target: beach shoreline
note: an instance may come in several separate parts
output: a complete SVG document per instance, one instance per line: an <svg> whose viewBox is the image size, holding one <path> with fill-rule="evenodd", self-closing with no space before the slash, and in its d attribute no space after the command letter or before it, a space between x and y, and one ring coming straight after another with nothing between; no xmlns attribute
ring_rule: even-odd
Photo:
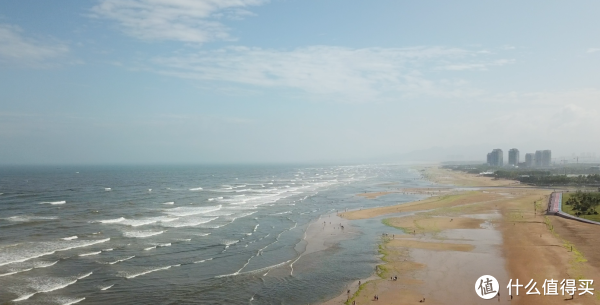
<svg viewBox="0 0 600 305"><path fill-rule="evenodd" d="M343 212L342 217L350 220L380 218L384 217L382 226L389 232L380 243L381 262L371 277L361 281L360 290L353 282L350 296L344 290L338 297L322 303L326 305L343 304L365 304L374 300L376 294L381 304L415 303L421 301L436 304L477 304L482 301L473 290L474 281L481 275L494 273L505 293L509 279L518 278L523 282L533 278L539 283L544 283L545 278L593 278L599 263L585 261L581 253L568 252L564 245L567 241L552 230L555 220L545 214L545 206L550 190L511 185L512 182L447 171L436 167L429 172L421 172L424 177L453 177L459 182L457 187L477 187L477 189L453 191L447 183L439 188L427 188L419 193L432 196L423 200L394 205ZM553 296L515 296L511 299L506 293L500 295L497 302L520 304L556 304L564 302L564 298ZM399 192L397 191L355 194L367 200ZM598 304L598 296L581 296L576 304ZM404 212L409 212L406 217L397 215ZM442 179L431 179L436 183ZM416 194L420 190L410 190ZM493 186L494 181L501 183Z"/></svg>

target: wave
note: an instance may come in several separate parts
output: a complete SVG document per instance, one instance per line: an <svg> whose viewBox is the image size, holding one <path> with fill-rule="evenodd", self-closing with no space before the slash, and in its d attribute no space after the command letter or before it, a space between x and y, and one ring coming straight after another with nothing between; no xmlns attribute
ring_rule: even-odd
<svg viewBox="0 0 600 305"><path fill-rule="evenodd" d="M225 226L228 224L214 225L206 224L202 224L198 226L201 228L212 229L217 229Z"/></svg>
<svg viewBox="0 0 600 305"><path fill-rule="evenodd" d="M149 270L139 273L131 275L125 276L125 278L130 279L147 274L158 271L170 269L172 267L178 266L176 265L168 266L167 266L154 269Z"/></svg>
<svg viewBox="0 0 600 305"><path fill-rule="evenodd" d="M156 249L157 246L151 246L153 247L144 248L144 251L148 251L151 250Z"/></svg>
<svg viewBox="0 0 600 305"><path fill-rule="evenodd" d="M107 252L115 250L112 248L106 248L108 249L102 249L102 251Z"/></svg>
<svg viewBox="0 0 600 305"><path fill-rule="evenodd" d="M65 288L76 283L80 279L71 277L67 278L40 277L28 278L27 280L26 289L34 291L23 295L12 301L17 302L29 299L31 297L36 294L41 293L46 293L54 291Z"/></svg>
<svg viewBox="0 0 600 305"><path fill-rule="evenodd" d="M58 259L57 261L51 262L43 262L45 261L38 262L34 262L34 268L36 269L41 268L45 268L50 267L54 265L59 262Z"/></svg>
<svg viewBox="0 0 600 305"><path fill-rule="evenodd" d="M36 258L53 254L56 252L91 246L97 244L106 242L110 240L110 238L99 240L75 240L56 242L40 242L34 243L32 242L19 245L19 246L8 248L0 253L0 266L16 263L24 262Z"/></svg>
<svg viewBox="0 0 600 305"><path fill-rule="evenodd" d="M72 305L80 302L86 299L85 297L82 298L76 299L68 298L62 299L66 301L65 302L61 302L61 305Z"/></svg>
<svg viewBox="0 0 600 305"><path fill-rule="evenodd" d="M82 275L76 278L79 280L86 278L93 274L93 272L89 272L89 273Z"/></svg>
<svg viewBox="0 0 600 305"><path fill-rule="evenodd" d="M137 227L151 224L163 221L167 222L175 220L178 218L167 218L163 216L159 216L157 217L153 217L137 219L126 219L120 222L118 222L118 224L127 225L133 227Z"/></svg>
<svg viewBox="0 0 600 305"><path fill-rule="evenodd" d="M66 201L55 201L51 202L40 202L40 204L46 204L57 205L61 205L66 203Z"/></svg>
<svg viewBox="0 0 600 305"><path fill-rule="evenodd" d="M194 264L202 263L208 261L213 260L213 258L209 258L207 259L202 260L198 261L195 261Z"/></svg>
<svg viewBox="0 0 600 305"><path fill-rule="evenodd" d="M97 255L101 253L103 251L99 251L95 252L93 252L81 254L77 255L81 257L88 256Z"/></svg>
<svg viewBox="0 0 600 305"><path fill-rule="evenodd" d="M69 237L61 238L64 240L73 240L78 238L78 236L73 236Z"/></svg>
<svg viewBox="0 0 600 305"><path fill-rule="evenodd" d="M203 188L201 187L196 187L198 188L194 188L188 189L191 191L196 191L203 190Z"/></svg>
<svg viewBox="0 0 600 305"><path fill-rule="evenodd" d="M0 277L8 276L11 275L24 272L30 271L34 269L46 268L54 265L59 262L58 261L50 262L42 261L38 261L40 262L34 262L33 265L30 265L31 267L24 269L15 271L7 272L9 273L0 274Z"/></svg>
<svg viewBox="0 0 600 305"><path fill-rule="evenodd" d="M169 205L174 205L174 202L166 202L162 204Z"/></svg>
<svg viewBox="0 0 600 305"><path fill-rule="evenodd" d="M136 238L144 238L162 234L165 231L130 231L126 232L122 232L125 237Z"/></svg>
<svg viewBox="0 0 600 305"><path fill-rule="evenodd" d="M218 218L218 217L207 218L205 217L200 217L202 218L183 219L179 221L162 224L163 227L179 228L182 227L192 227L211 222L212 221Z"/></svg>
<svg viewBox="0 0 600 305"><path fill-rule="evenodd" d="M135 257L136 256L132 256L122 259L117 260L117 261L107 263L111 265L116 264L120 262L126 261L131 259Z"/></svg>
<svg viewBox="0 0 600 305"><path fill-rule="evenodd" d="M127 219L123 218L125 217L120 217L120 218L104 220L100 220L99 222L104 224L111 223L116 223L121 222Z"/></svg>
<svg viewBox="0 0 600 305"><path fill-rule="evenodd" d="M110 224L114 223L133 227L137 227L151 224L159 222L168 222L173 221L179 218L175 218L163 216L158 216L156 217L151 217L136 219L129 219L122 217L114 219L102 220L98 222L105 224Z"/></svg>
<svg viewBox="0 0 600 305"><path fill-rule="evenodd" d="M38 221L55 220L59 218L56 216L33 216L23 215L19 215L17 216L13 216L6 218L5 219L12 222L25 222Z"/></svg>
<svg viewBox="0 0 600 305"><path fill-rule="evenodd" d="M280 215L289 214L293 212L291 211L285 211L287 212L283 212L271 214L272 215Z"/></svg>
<svg viewBox="0 0 600 305"><path fill-rule="evenodd" d="M108 286L100 288L100 290L104 291L109 289L113 287L114 285L115 284Z"/></svg>
<svg viewBox="0 0 600 305"><path fill-rule="evenodd" d="M181 207L164 210L164 213L175 216L179 216L180 217L185 216L189 216L194 215L203 214L219 210L222 208L222 204L217 206L201 207Z"/></svg>
<svg viewBox="0 0 600 305"><path fill-rule="evenodd" d="M201 237L210 235L212 233L198 233L194 235L198 236L202 236Z"/></svg>
<svg viewBox="0 0 600 305"><path fill-rule="evenodd" d="M209 198L208 201L220 200L224 198L222 197L217 197L213 198Z"/></svg>
<svg viewBox="0 0 600 305"><path fill-rule="evenodd" d="M223 241L221 244L225 246L226 249L231 245L235 244L239 242L239 240L225 240L227 241Z"/></svg>
<svg viewBox="0 0 600 305"><path fill-rule="evenodd" d="M28 271L33 270L33 268L29 268L27 269L16 271L10 272L8 273L0 274L0 277L8 276L19 273L23 272L27 272Z"/></svg>
<svg viewBox="0 0 600 305"><path fill-rule="evenodd" d="M105 188L105 191L112 191L112 188Z"/></svg>
<svg viewBox="0 0 600 305"><path fill-rule="evenodd" d="M171 243L161 243L156 246L160 247L167 247L171 246Z"/></svg>
<svg viewBox="0 0 600 305"><path fill-rule="evenodd" d="M278 267L283 266L291 261L292 260L289 260L278 264L262 268L250 271L239 273L228 274L224 275L217 276L214 278L218 278L227 277L238 275L249 274L257 273L273 269Z"/></svg>
<svg viewBox="0 0 600 305"><path fill-rule="evenodd" d="M236 215L232 217L226 217L232 222L234 222L236 219L246 217L256 213L256 211L252 212L244 213L237 215Z"/></svg>

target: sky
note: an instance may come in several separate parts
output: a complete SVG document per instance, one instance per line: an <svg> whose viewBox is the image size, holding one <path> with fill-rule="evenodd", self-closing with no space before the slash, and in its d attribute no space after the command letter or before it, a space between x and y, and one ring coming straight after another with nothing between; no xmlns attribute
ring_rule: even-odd
<svg viewBox="0 0 600 305"><path fill-rule="evenodd" d="M556 162L595 153L600 157L600 49L600 1L526 1L270 0L68 0L58 1L8 0L0 2L0 164L250 163L373 162L433 160L485 160L486 153L495 148L519 148L522 154L540 149L551 149Z"/></svg>

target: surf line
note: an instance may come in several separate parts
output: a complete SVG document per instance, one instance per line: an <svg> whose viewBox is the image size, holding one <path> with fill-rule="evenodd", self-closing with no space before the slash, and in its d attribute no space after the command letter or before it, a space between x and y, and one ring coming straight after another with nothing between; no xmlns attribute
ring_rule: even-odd
<svg viewBox="0 0 600 305"><path fill-rule="evenodd" d="M291 269L290 276L293 276L293 271L294 271L293 267L294 263L298 261L306 252L306 248L305 247L305 251L301 253L298 257L297 259L292 262L291 261L290 267ZM316 223L316 221L308 225L304 233L304 235L302 241L306 241L307 233L307 232L309 228L312 224ZM307 244L306 246L308 246L308 241ZM320 217L319 218L320 220Z"/></svg>

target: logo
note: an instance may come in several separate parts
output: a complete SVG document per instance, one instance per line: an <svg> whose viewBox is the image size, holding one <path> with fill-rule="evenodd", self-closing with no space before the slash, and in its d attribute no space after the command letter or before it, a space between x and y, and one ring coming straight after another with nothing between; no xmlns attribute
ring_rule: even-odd
<svg viewBox="0 0 600 305"><path fill-rule="evenodd" d="M484 299L490 299L494 297L498 294L500 288L499 283L493 276L489 275L484 275L477 279L475 286L475 290L478 296Z"/></svg>

